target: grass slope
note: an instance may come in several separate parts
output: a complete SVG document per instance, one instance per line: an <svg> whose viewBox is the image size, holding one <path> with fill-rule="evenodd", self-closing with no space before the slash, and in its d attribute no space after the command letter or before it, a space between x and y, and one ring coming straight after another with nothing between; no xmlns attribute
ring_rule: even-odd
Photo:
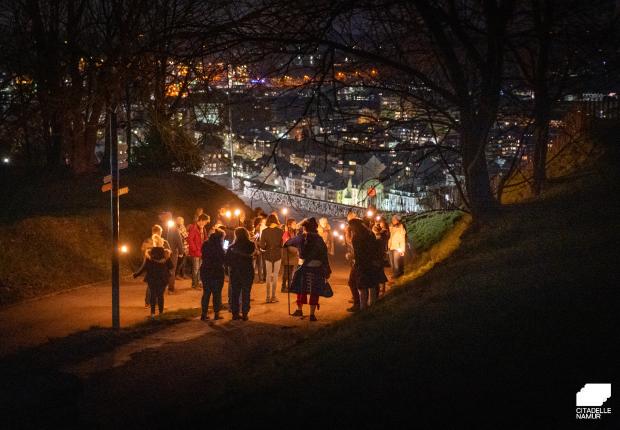
<svg viewBox="0 0 620 430"><path fill-rule="evenodd" d="M102 175L78 177L36 177L8 178L0 203L0 268L0 305L47 293L107 279L110 272L110 234L109 193L101 193ZM197 177L173 173L157 174L141 171L122 171L121 185L130 187L130 193L121 197L120 228L121 242L129 244L130 254L122 259L121 268L126 275L141 262L140 245L150 234L151 225L158 222L157 213L167 210L184 217L188 225L191 221L195 208L202 207L213 217L220 206L228 203L240 207L246 207L234 194L214 183Z"/></svg>
<svg viewBox="0 0 620 430"><path fill-rule="evenodd" d="M586 186L573 182L558 185L571 192L545 200L507 207L501 216L478 230L465 233L462 245L453 255L424 276L395 291L373 308L335 325L286 352L261 360L252 371L240 370L240 377L229 382L229 395L206 400L203 407L181 412L187 421L235 416L234 424L249 428L257 418L276 426L300 422L332 428L348 428L361 421L362 427L399 425L406 428L488 428L532 428L568 428L575 425L575 394L586 382L609 382L618 376L618 335L620 300L617 279L620 207L616 187L613 182ZM601 428L612 428L609 420Z"/></svg>
<svg viewBox="0 0 620 430"><path fill-rule="evenodd" d="M426 212L408 217L403 220L407 230L408 237L412 243L415 253L423 252L428 250L442 239L446 233L450 231L454 226L463 216L464 212L457 210L448 210L444 211L436 211Z"/></svg>

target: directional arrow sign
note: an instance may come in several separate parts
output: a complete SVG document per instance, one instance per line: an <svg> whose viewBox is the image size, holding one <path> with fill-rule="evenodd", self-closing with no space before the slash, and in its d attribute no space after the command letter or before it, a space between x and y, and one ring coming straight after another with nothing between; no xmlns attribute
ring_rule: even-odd
<svg viewBox="0 0 620 430"><path fill-rule="evenodd" d="M124 187L120 189L119 189L117 193L118 196L120 196L128 193L129 192L129 188L128 187Z"/></svg>
<svg viewBox="0 0 620 430"><path fill-rule="evenodd" d="M112 176L110 175L108 175L103 178L103 183L106 184L111 182L112 178Z"/></svg>
<svg viewBox="0 0 620 430"><path fill-rule="evenodd" d="M110 183L105 183L101 188L101 190L102 192L106 192L111 191L112 187L112 184Z"/></svg>

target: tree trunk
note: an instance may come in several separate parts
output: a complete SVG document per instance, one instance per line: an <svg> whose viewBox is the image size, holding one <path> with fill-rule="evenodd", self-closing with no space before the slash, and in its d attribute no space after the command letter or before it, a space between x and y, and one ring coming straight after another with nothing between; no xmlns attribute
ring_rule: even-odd
<svg viewBox="0 0 620 430"><path fill-rule="evenodd" d="M83 132L82 139L76 139L76 144L74 148L72 163L72 171L76 174L90 173L96 170L95 154L94 152L96 143L97 131L97 125L87 124Z"/></svg>
<svg viewBox="0 0 620 430"><path fill-rule="evenodd" d="M72 171L76 174L80 174L89 173L95 171L97 167L95 152L99 122L104 104L98 100L93 106L90 112L90 116L80 122L80 124L83 128L79 134L79 138L75 139L72 164ZM84 118L83 114L78 116Z"/></svg>
<svg viewBox="0 0 620 430"><path fill-rule="evenodd" d="M498 210L498 203L492 193L485 154L486 140L484 137L488 134L482 131L483 127L476 127L477 129L466 130L461 134L462 142L462 153L466 190L470 210L474 219L483 220L494 213Z"/></svg>
<svg viewBox="0 0 620 430"><path fill-rule="evenodd" d="M103 159L101 163L103 170L108 170L109 168L108 163L109 165L110 155L111 141L110 128L109 126L110 122L110 118L109 109L107 109L106 112L104 130L104 152Z"/></svg>
<svg viewBox="0 0 620 430"><path fill-rule="evenodd" d="M54 170L63 164L62 150L61 152L63 137L63 126L62 121L58 121L58 114L52 114L52 118L48 122L47 139L48 141L46 153L47 169Z"/></svg>
<svg viewBox="0 0 620 430"><path fill-rule="evenodd" d="M532 191L535 196L540 195L546 180L546 165L549 136L550 107L546 95L537 93L535 96L534 121L534 127L533 134L534 140L533 163L533 174Z"/></svg>
<svg viewBox="0 0 620 430"><path fill-rule="evenodd" d="M130 86L127 82L125 90L125 111L126 119L125 124L126 142L127 150L126 148L127 156L127 163L129 164L131 163L132 149L132 132L131 109L131 97Z"/></svg>

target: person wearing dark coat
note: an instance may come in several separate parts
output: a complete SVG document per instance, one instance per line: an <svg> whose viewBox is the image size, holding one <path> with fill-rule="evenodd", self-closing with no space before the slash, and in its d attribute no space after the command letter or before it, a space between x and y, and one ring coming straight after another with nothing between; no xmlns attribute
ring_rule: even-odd
<svg viewBox="0 0 620 430"><path fill-rule="evenodd" d="M290 290L297 292L297 309L291 316L299 316L303 317L303 305L308 303L308 293L310 296L310 321L317 321L315 314L315 310L319 308L319 297L323 295L328 288L327 281L331 274L331 270L328 258L328 251L324 241L318 233L318 224L314 218L308 218L301 222L300 226L303 228L303 233L286 241L284 246L293 246L299 249L300 258L303 260L303 264L299 267L294 275Z"/></svg>
<svg viewBox="0 0 620 430"><path fill-rule="evenodd" d="M255 248L255 244L250 240L248 231L242 227L235 229L234 237L234 241L227 251L225 257L225 263L229 270L229 287L231 290L231 303L232 319L237 320L242 319L247 322L250 309L250 298L252 283L254 278L253 259ZM241 306L242 316L238 315Z"/></svg>
<svg viewBox="0 0 620 430"><path fill-rule="evenodd" d="M378 240L368 227L360 220L355 219L348 222L351 230L351 239L353 250L353 259L354 261L349 280L351 288L358 288L360 299L359 305L360 311L373 304L376 297L376 292L380 283L387 281L383 268L383 259L382 242Z"/></svg>
<svg viewBox="0 0 620 430"><path fill-rule="evenodd" d="M165 229L163 232L163 238L168 242L171 252L171 259L173 266L169 279L168 288L169 295L175 292L176 271L176 267L178 260L178 256L183 254L184 252L183 240L177 228L171 213L169 212L165 212L159 215L164 223Z"/></svg>
<svg viewBox="0 0 620 430"><path fill-rule="evenodd" d="M208 307L211 296L213 297L214 320L220 319L219 312L222 305L222 292L225 274L224 267L224 260L225 254L223 246L223 241L225 236L225 232L219 229L215 229L210 235L207 240L203 243L201 251L202 261L200 272L203 288L203 293L201 302L202 308L201 321L209 320L208 311Z"/></svg>
<svg viewBox="0 0 620 430"><path fill-rule="evenodd" d="M286 293L291 282L294 271L297 269L299 258L299 251L296 247L290 246L282 247L282 281L281 292ZM282 238L282 242L285 242L297 235L297 227L296 220L290 217L286 222L285 230Z"/></svg>
<svg viewBox="0 0 620 430"><path fill-rule="evenodd" d="M135 279L143 273L146 273L144 280L147 283L150 294L151 320L155 318L155 310L157 305L160 316L164 310L164 291L169 282L170 274L170 270L172 270L173 264L170 257L170 253L161 246L155 246L146 252L146 257L140 269L132 275Z"/></svg>

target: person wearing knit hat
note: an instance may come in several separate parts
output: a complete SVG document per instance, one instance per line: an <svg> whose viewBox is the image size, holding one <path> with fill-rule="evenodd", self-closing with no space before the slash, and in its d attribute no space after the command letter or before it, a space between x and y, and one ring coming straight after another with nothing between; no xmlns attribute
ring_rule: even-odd
<svg viewBox="0 0 620 430"><path fill-rule="evenodd" d="M328 254L326 246L323 240L318 233L318 224L315 218L307 218L299 224L304 229L304 233L287 240L284 246L294 246L298 248L300 253L300 257L303 261L302 265L298 268L294 275L289 291L297 293L297 309L291 316L296 316L303 317L303 304L310 304L310 321L317 321L315 314L316 309L319 309L319 296L330 297L334 294L327 280L330 276L331 270L328 259ZM308 295L310 295L310 299L308 303Z"/></svg>

